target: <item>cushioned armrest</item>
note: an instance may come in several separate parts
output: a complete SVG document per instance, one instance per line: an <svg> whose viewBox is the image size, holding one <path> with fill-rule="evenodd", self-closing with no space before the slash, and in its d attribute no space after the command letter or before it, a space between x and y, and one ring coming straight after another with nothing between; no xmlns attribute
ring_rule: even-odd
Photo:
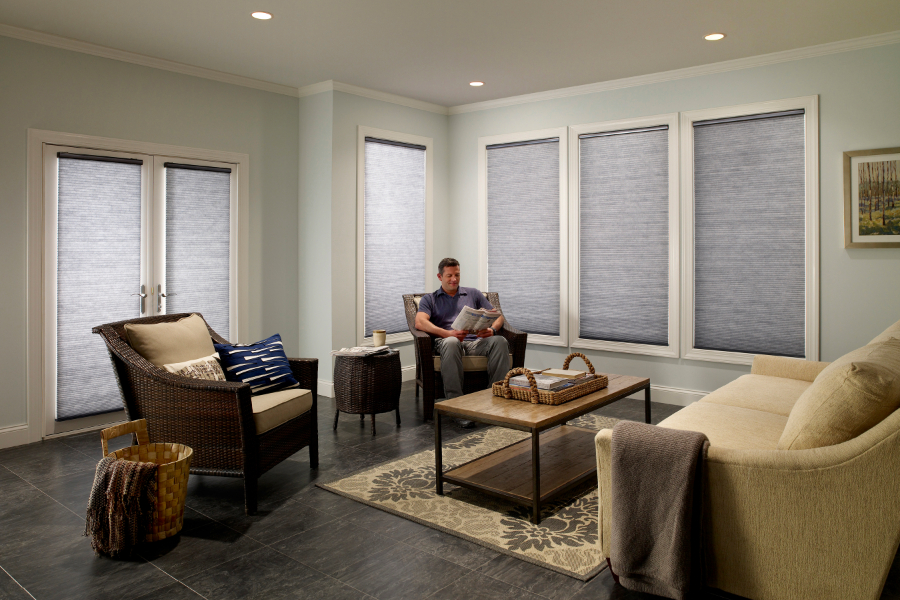
<svg viewBox="0 0 900 600"><path fill-rule="evenodd" d="M808 361L802 359L765 355L755 355L752 363L751 374L785 378L812 382L829 363L825 362Z"/></svg>

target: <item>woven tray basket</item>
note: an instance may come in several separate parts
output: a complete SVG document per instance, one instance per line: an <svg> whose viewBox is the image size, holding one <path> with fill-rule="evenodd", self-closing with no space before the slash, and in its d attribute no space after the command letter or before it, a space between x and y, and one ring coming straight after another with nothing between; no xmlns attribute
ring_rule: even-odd
<svg viewBox="0 0 900 600"><path fill-rule="evenodd" d="M102 430L101 435L103 455L135 462L149 462L157 464L157 502L152 524L146 534L145 541L158 541L177 534L183 527L184 504L186 493L191 459L193 452L191 448L182 444L168 443L149 443L146 420L140 419ZM108 440L132 433L137 435L139 445L127 447L109 454L108 447Z"/></svg>
<svg viewBox="0 0 900 600"><path fill-rule="evenodd" d="M586 364L590 373L595 375L595 377L581 384L574 385L559 391L542 390L537 387L531 370L524 368L517 368L510 370L503 382L497 382L493 384L492 391L495 396L524 401L529 401L534 404L560 405L608 386L608 377L604 375L597 375L593 366L583 353L571 353L565 360L562 369L567 370L573 357L580 357ZM509 383L510 378L520 374L526 374L530 384L530 390L510 388Z"/></svg>

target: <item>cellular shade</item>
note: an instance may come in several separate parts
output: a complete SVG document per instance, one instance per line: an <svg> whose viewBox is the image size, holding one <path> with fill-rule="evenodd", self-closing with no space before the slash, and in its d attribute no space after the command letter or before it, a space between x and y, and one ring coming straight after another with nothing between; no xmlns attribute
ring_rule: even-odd
<svg viewBox="0 0 900 600"><path fill-rule="evenodd" d="M669 266L669 169L668 127L663 127L580 136L579 241L579 338L586 339L668 346Z"/></svg>
<svg viewBox="0 0 900 600"><path fill-rule="evenodd" d="M425 262L426 160L425 146L411 145L373 138L365 138L364 282L365 288L364 327L365 337L371 337L373 329L384 329L388 334L408 331L401 295L423 291Z"/></svg>
<svg viewBox="0 0 900 600"><path fill-rule="evenodd" d="M202 314L209 325L224 338L229 339L230 274L230 172L226 170L199 170L191 167L167 163L165 167L166 218L165 253L165 313L196 312Z"/></svg>
<svg viewBox="0 0 900 600"><path fill-rule="evenodd" d="M139 294L141 282L141 164L66 157L58 158L57 309L56 420L64 420L121 410L123 405L106 348L99 338L91 333L92 327L105 323L140 317L140 298L131 294Z"/></svg>
<svg viewBox="0 0 900 600"><path fill-rule="evenodd" d="M803 113L789 113L694 124L694 348L800 357L805 357L805 121Z"/></svg>
<svg viewBox="0 0 900 600"><path fill-rule="evenodd" d="M552 336L560 336L560 188L559 137L530 143L505 144L487 147L488 277L488 289L499 294L505 315L513 326L529 333Z"/></svg>

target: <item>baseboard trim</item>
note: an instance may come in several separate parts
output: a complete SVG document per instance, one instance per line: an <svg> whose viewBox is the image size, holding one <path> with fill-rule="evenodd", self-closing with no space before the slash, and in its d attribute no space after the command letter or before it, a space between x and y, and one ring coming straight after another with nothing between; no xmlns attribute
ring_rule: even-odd
<svg viewBox="0 0 900 600"><path fill-rule="evenodd" d="M332 380L317 379L317 395L332 398L334 397L334 384Z"/></svg>
<svg viewBox="0 0 900 600"><path fill-rule="evenodd" d="M27 424L23 424L0 429L0 449L23 445L29 443L29 428Z"/></svg>
<svg viewBox="0 0 900 600"><path fill-rule="evenodd" d="M416 364L412 364L401 368L401 381L405 382L415 380Z"/></svg>
<svg viewBox="0 0 900 600"><path fill-rule="evenodd" d="M705 397L709 392L692 390L651 384L651 401L654 402L680 406L687 406ZM643 391L628 397L643 400L644 396Z"/></svg>

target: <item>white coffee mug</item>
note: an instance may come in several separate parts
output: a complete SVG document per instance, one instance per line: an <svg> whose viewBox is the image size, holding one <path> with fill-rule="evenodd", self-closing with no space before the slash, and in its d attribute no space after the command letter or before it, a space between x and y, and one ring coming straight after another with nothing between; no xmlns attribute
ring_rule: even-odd
<svg viewBox="0 0 900 600"><path fill-rule="evenodd" d="M373 339L373 346L377 347L385 345L386 339L386 330L373 330L372 341Z"/></svg>

